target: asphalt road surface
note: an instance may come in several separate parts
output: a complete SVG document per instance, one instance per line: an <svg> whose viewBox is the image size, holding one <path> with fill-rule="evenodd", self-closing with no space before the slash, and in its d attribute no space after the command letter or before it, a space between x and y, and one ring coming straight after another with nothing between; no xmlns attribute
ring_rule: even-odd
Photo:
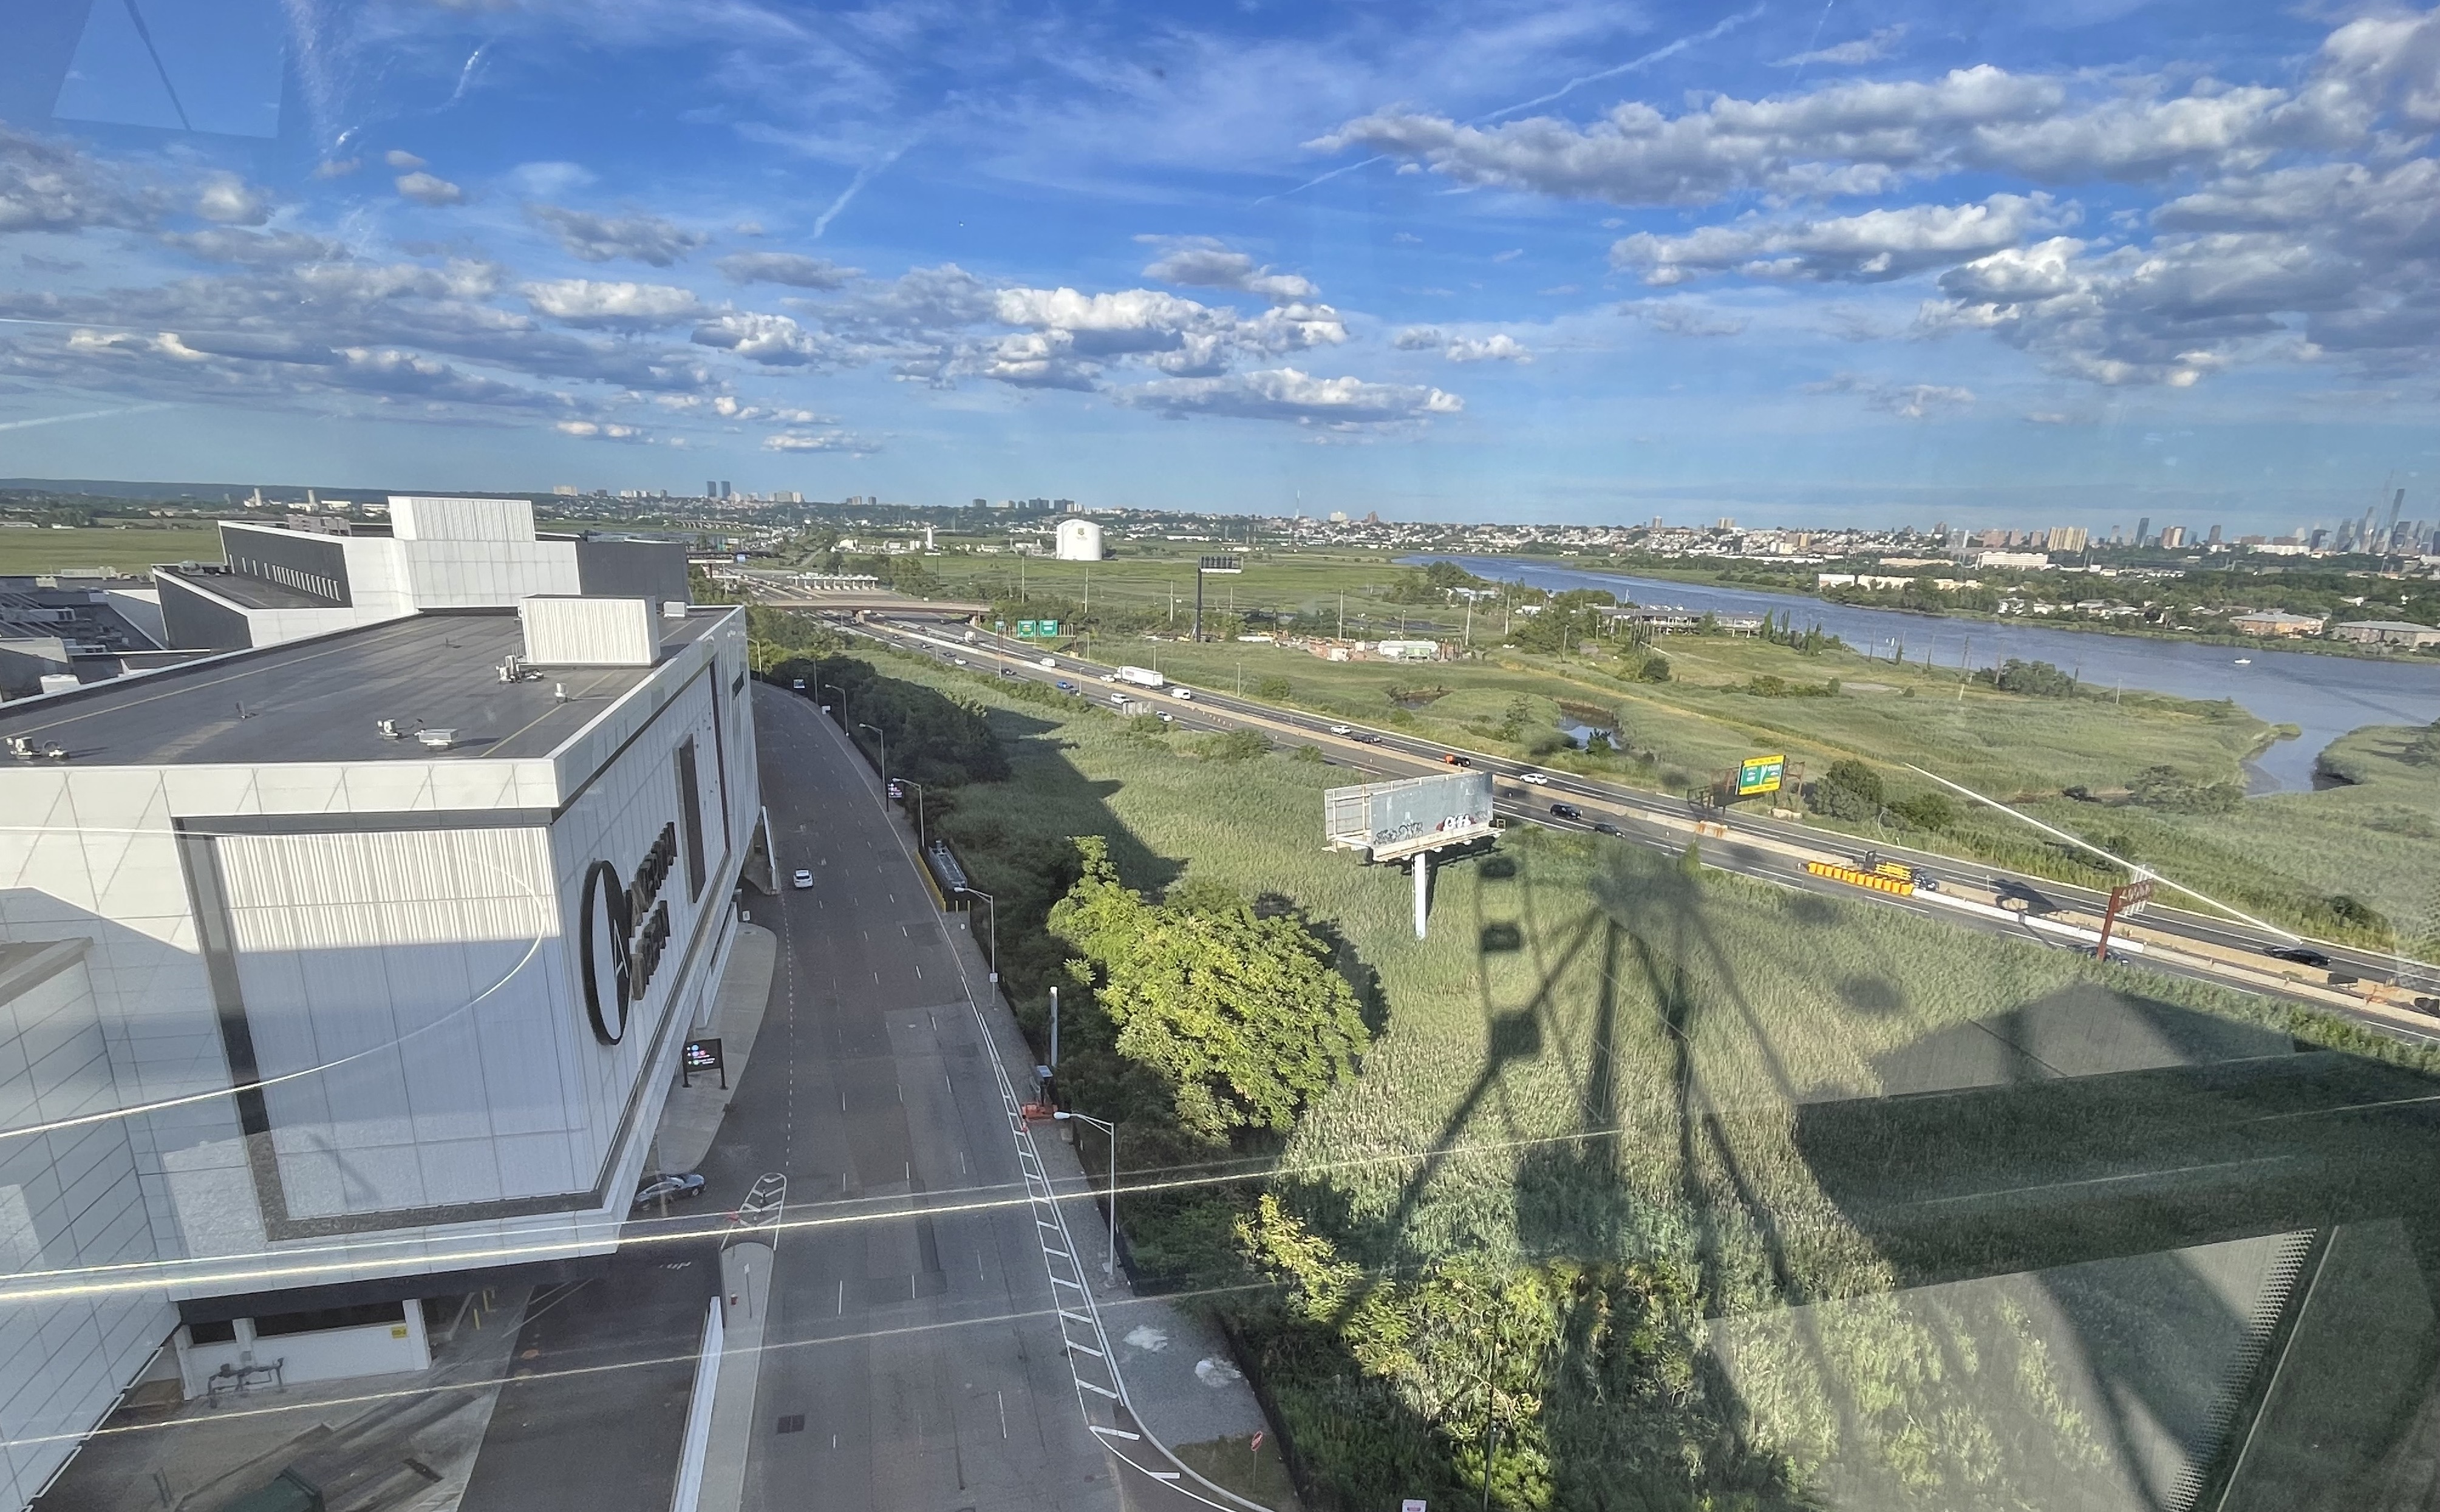
<svg viewBox="0 0 2440 1512"><path fill-rule="evenodd" d="M1116 1509L1121 1502L1109 1459L1083 1425L992 1067L934 905L906 860L869 770L809 700L756 684L758 739L780 876L808 868L816 884L752 903L757 922L776 927L780 949L770 1007L704 1171L709 1187L695 1212L631 1222L605 1276L559 1296L527 1326L462 1507L468 1512L662 1512L669 1501L704 1309L719 1282L715 1251L722 1217L765 1172L788 1177L787 1220L779 1246L745 1476L745 1508Z"/></svg>

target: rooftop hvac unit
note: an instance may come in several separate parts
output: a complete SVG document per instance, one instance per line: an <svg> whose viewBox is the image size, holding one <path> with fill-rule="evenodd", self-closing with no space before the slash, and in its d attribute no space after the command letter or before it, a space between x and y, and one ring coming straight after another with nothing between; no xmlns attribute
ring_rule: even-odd
<svg viewBox="0 0 2440 1512"><path fill-rule="evenodd" d="M418 731L416 738L424 747L436 749L449 749L456 744L454 728L427 728Z"/></svg>

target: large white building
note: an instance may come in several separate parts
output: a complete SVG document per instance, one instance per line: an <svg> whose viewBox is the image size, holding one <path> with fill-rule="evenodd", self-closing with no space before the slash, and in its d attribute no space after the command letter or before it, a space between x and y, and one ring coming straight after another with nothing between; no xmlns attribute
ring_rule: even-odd
<svg viewBox="0 0 2440 1512"><path fill-rule="evenodd" d="M614 1248L688 1029L708 1020L734 927L739 870L762 835L743 611L652 598L526 595L513 609L427 609L0 707L0 1437L17 1501L32 1497L135 1377L173 1359L188 1394L277 1365L290 1381L426 1364L420 1299L467 1290L504 1266L558 1266Z"/></svg>
<svg viewBox="0 0 2440 1512"><path fill-rule="evenodd" d="M507 606L531 595L630 596L663 602L688 598L684 548L678 544L539 533L529 500L392 495L386 524L303 517L290 524L228 519L219 525L225 563L163 565L153 573L169 646L184 649L241 649L431 610Z"/></svg>

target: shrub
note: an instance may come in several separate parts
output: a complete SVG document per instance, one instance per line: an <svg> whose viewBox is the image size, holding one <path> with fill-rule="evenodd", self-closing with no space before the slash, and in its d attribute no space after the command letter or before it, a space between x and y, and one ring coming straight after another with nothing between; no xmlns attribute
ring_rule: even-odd
<svg viewBox="0 0 2440 1512"><path fill-rule="evenodd" d="M1811 798L1817 810L1834 817L1853 820L1868 820L1877 817L1885 801L1885 790L1881 777L1873 768L1855 759L1843 759L1834 762L1824 776L1814 783Z"/></svg>
<svg viewBox="0 0 2440 1512"><path fill-rule="evenodd" d="M1261 678L1255 686L1255 695L1265 700L1276 702L1284 701L1293 696L1293 689L1288 679L1283 676L1273 675Z"/></svg>
<svg viewBox="0 0 2440 1512"><path fill-rule="evenodd" d="M1931 831L1946 831L1957 821L1958 812L1956 803L1947 794L1934 792L1921 794L1899 800L1888 805L1892 814L1912 827Z"/></svg>
<svg viewBox="0 0 2440 1512"><path fill-rule="evenodd" d="M2078 692L2075 678L2045 661L2027 661L2011 657L1995 672L1987 671L1978 672L1975 676L2003 691L2038 697L2073 697Z"/></svg>

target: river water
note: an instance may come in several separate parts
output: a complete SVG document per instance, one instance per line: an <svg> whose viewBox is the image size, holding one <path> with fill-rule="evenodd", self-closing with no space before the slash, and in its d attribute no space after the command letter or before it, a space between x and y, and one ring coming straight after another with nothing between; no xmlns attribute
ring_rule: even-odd
<svg viewBox="0 0 2440 1512"><path fill-rule="evenodd" d="M1947 618L1897 610L1843 605L1798 595L1683 584L1496 557L1451 556L1447 559L1480 576L1550 589L1602 588L1642 603L1715 612L1769 613L1800 629L1817 625L1858 650L1891 657L1901 644L1908 661L1955 667L1969 657L1973 667L1992 667L2010 657L2045 661L2077 674L2087 686L2137 688L2198 700L2231 698L2266 722L2299 726L2302 737L2274 744L2252 765L2255 792L2308 789L2316 755L2336 737L2365 724L2427 724L2440 717L2440 662L2384 661Z"/></svg>

